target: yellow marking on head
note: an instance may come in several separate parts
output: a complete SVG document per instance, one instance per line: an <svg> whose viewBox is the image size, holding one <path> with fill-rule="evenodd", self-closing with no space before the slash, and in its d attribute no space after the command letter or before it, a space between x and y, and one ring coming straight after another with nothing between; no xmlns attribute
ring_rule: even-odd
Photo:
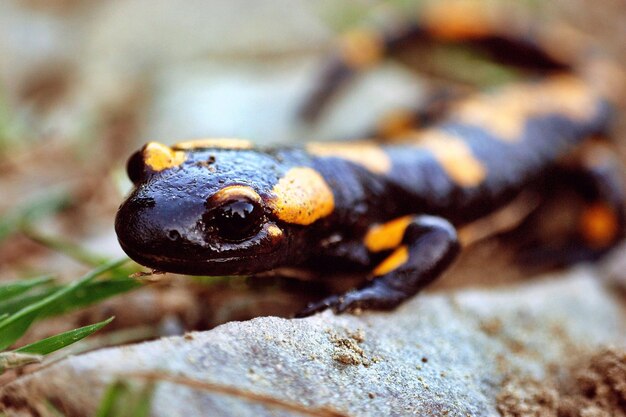
<svg viewBox="0 0 626 417"><path fill-rule="evenodd" d="M384 275L395 270L406 263L409 258L409 253L407 245L402 245L393 252L384 260L373 270L373 276L379 276Z"/></svg>
<svg viewBox="0 0 626 417"><path fill-rule="evenodd" d="M381 35L377 32L373 30L363 29L359 29L350 31L343 35L340 41L340 49L343 59L348 66L352 68L358 69L370 67L380 60L384 52L384 42Z"/></svg>
<svg viewBox="0 0 626 417"><path fill-rule="evenodd" d="M155 171L160 171L181 165L186 159L185 153L181 151L176 151L165 145L155 142L150 142L144 146L142 153L143 159L146 165Z"/></svg>
<svg viewBox="0 0 626 417"><path fill-rule="evenodd" d="M426 5L420 20L421 20L431 33L440 38L453 40L462 39L480 38L493 33L494 20L493 15L487 7L483 4L474 0L453 0L455 1L435 2L431 2Z"/></svg>
<svg viewBox="0 0 626 417"><path fill-rule="evenodd" d="M251 140L235 138L204 138L202 139L197 139L180 142L173 145L173 149L186 150L190 150L207 148L230 149L250 149L254 146Z"/></svg>
<svg viewBox="0 0 626 417"><path fill-rule="evenodd" d="M237 199L246 198L252 201L260 204L262 200L258 193L252 188L248 186L242 185L234 185L230 186L227 186L219 190L209 198L210 205L218 205L228 201Z"/></svg>
<svg viewBox="0 0 626 417"><path fill-rule="evenodd" d="M599 202L585 208L581 217L579 226L584 239L591 247L598 248L604 248L610 246L617 238L619 227L617 214L612 207L604 203Z"/></svg>
<svg viewBox="0 0 626 417"><path fill-rule="evenodd" d="M471 149L462 139L446 132L432 129L422 132L418 137L419 141L415 144L421 148L430 151L449 177L457 184L464 187L474 187L480 185L485 179L487 175L487 169L472 153Z"/></svg>
<svg viewBox="0 0 626 417"><path fill-rule="evenodd" d="M391 169L392 165L391 160L381 147L372 142L364 141L355 141L353 142L311 142L306 145L306 150L311 154L322 157L339 157L364 167L370 171L377 174L387 174Z"/></svg>
<svg viewBox="0 0 626 417"><path fill-rule="evenodd" d="M332 213L334 209L334 197L332 192L325 180L317 171L308 167L296 167L290 169L272 189L274 196L270 199L269 203L273 211L279 219L288 223L307 225Z"/></svg>
<svg viewBox="0 0 626 417"><path fill-rule="evenodd" d="M411 222L412 216L408 215L393 220L386 223L372 226L365 235L364 240L365 246L372 252L378 252L398 247L402 240L405 230Z"/></svg>

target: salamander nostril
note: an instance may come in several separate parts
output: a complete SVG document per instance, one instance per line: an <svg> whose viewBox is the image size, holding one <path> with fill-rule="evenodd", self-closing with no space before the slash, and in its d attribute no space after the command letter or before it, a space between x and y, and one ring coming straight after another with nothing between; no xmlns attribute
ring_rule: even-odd
<svg viewBox="0 0 626 417"><path fill-rule="evenodd" d="M181 237L180 233L176 230L169 230L167 234L168 239L174 242L178 241Z"/></svg>

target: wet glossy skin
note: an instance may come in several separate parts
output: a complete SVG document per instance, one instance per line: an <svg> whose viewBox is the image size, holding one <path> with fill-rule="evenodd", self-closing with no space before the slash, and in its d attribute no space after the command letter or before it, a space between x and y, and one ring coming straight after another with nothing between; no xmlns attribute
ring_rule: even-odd
<svg viewBox="0 0 626 417"><path fill-rule="evenodd" d="M490 94L480 97L452 112L448 121L407 138L399 145L380 146L372 143L309 145L302 148L259 150L252 148L223 148L233 143L177 147L149 143L129 160L128 171L136 187L121 206L116 219L116 230L122 248L137 262L157 270L200 275L230 275L260 272L284 266L307 265L314 268L343 265L370 271L387 282L374 293L363 290L351 298L333 298L309 309L308 314L330 306L339 311L355 308L389 308L401 302L436 277L453 260L458 250L454 229L496 210L555 168L556 161L574 152L585 138L604 129L610 113L606 101L574 92L559 99L568 100L569 113L553 111L558 102L531 106L533 112L512 117L506 124L487 116L474 122L463 122L468 106L489 115L489 106L502 106L502 100ZM615 215L599 223L623 226ZM545 89L556 89L561 80L546 81ZM405 281L406 276L423 277L417 281ZM435 215L447 221L417 215ZM575 104L570 97L579 97Z"/></svg>
<svg viewBox="0 0 626 417"><path fill-rule="evenodd" d="M279 266L296 265L305 260L325 256L326 242L334 235L334 251L340 244L361 245L370 226L402 216L418 213L439 214L458 226L487 214L511 199L526 185L533 182L561 156L574 149L581 140L602 129L608 118L608 107L599 99L589 107L589 113L579 120L553 112L533 115L524 119L515 138L498 137L485 121L482 126L458 121L461 117L452 112L451 121L407 139L403 144L387 146L358 142L354 144L320 144L273 150L205 148L186 149L175 165L157 172L145 163L145 149L132 158L128 165L137 186L119 210L116 227L123 249L132 257L145 265L161 270L203 275L238 274L264 271ZM216 214L224 204L231 202L237 210L250 210L253 226L240 225L251 235L238 239L221 233ZM362 247L361 256L367 265L370 257ZM229 221L224 221L221 228L228 229Z"/></svg>
<svg viewBox="0 0 626 417"><path fill-rule="evenodd" d="M156 172L144 166L133 191L119 210L116 222L116 228L123 249L133 258L146 265L162 270L193 274L238 274L273 268L291 256L291 235L287 228L281 229L281 234L276 233L276 218L265 202L268 198L268 191L287 169L273 157L249 150L228 150L212 149L186 152L187 158L181 165ZM218 191L233 186L245 186L254 189L260 198L255 204L253 212L261 226L256 230L251 230L252 238L241 241L224 239L219 235L211 209L229 202L218 199ZM134 158L129 164L143 165L143 161ZM236 193L232 196L235 204L240 193ZM129 165L129 170L136 169Z"/></svg>
<svg viewBox="0 0 626 417"><path fill-rule="evenodd" d="M620 169L608 158L585 158L578 150L588 137L606 132L612 111L605 94L584 79L561 72L569 68L534 48L538 46L526 39L514 48L498 34L490 36L482 25L459 26L455 16L451 25L414 27L402 36L441 37L457 41L468 34L470 42L511 54L508 58L523 68L535 60L540 71L560 71L536 81L520 83L470 97L450 107L447 116L427 130L406 132L390 146L368 141L348 143L310 143L299 148L257 149L249 141L236 139L205 139L168 146L150 142L129 159L128 172L136 187L121 206L116 219L116 230L122 248L137 262L157 270L200 275L230 275L254 273L285 266L303 266L315 269L337 269L341 267L372 271L363 287L309 306L304 315L331 308L338 312L363 308L389 309L397 306L440 275L453 261L461 248L456 229L500 209L525 189L536 187L544 179L565 171L561 161L574 160L571 178L578 177L590 206L575 242L581 247L590 243L593 253L608 249L623 235L625 225L623 188L619 178ZM380 56L383 49L402 43L400 37L365 38L359 33L343 53L365 55L344 57L332 63L325 79L329 85L338 86L337 80ZM329 96L323 91L313 95L312 102Z"/></svg>

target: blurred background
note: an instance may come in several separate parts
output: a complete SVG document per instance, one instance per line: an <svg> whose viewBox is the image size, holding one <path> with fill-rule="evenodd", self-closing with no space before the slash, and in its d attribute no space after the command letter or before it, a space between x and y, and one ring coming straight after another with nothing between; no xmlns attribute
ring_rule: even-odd
<svg viewBox="0 0 626 417"><path fill-rule="evenodd" d="M297 116L298 110L315 86L322 66L341 33L356 26L384 26L412 19L425 2L416 0L254 0L189 0L182 2L167 0L3 0L0 4L0 242L0 281L53 273L60 282L74 279L102 259L123 256L112 228L116 209L131 186L124 171L127 157L149 139L169 143L200 137L245 137L262 144L295 143L300 141L357 138L373 129L381 117L398 108L413 107L432 84L450 81L474 89L514 80L516 74L464 51L439 51L427 56L406 55L385 61L357 77L325 108L316 124L306 125ZM272 280L185 278L167 274L155 282L67 316L31 328L25 342L114 315L118 318L107 329L118 332L114 344L196 329L207 329L225 321L263 314L289 315L307 302L299 285ZM624 68L626 53L626 4L621 0L590 1L576 0L546 2L528 0L516 2L515 9L547 26L564 20L583 31ZM507 269L506 251L494 243L477 249L438 286L442 287L508 282L522 277L515 273L488 273ZM620 150L625 146L623 110L618 118L615 136ZM505 1L485 0L485 6L499 8ZM308 298L328 289L307 288ZM438 75L422 72L425 61Z"/></svg>

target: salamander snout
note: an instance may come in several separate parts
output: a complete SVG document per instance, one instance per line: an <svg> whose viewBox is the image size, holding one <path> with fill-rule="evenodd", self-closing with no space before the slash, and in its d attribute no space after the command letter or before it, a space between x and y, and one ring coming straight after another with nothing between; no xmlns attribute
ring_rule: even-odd
<svg viewBox="0 0 626 417"><path fill-rule="evenodd" d="M204 210L203 205L193 204L177 196L168 197L162 193L153 193L151 189L140 187L133 192L120 207L116 216L115 227L119 242L126 253L133 259L142 264L155 269L162 269L165 263L180 262L175 260L200 255L206 245L205 239L199 226Z"/></svg>
<svg viewBox="0 0 626 417"><path fill-rule="evenodd" d="M288 233L279 227L272 218L262 199L251 187L243 185L226 186L209 196L203 195L197 190L189 189L181 195L181 187L166 189L161 185L157 190L148 182L137 187L118 210L115 227L121 246L128 255L141 264L159 270L198 275L231 275L264 271L273 268L283 257Z"/></svg>

